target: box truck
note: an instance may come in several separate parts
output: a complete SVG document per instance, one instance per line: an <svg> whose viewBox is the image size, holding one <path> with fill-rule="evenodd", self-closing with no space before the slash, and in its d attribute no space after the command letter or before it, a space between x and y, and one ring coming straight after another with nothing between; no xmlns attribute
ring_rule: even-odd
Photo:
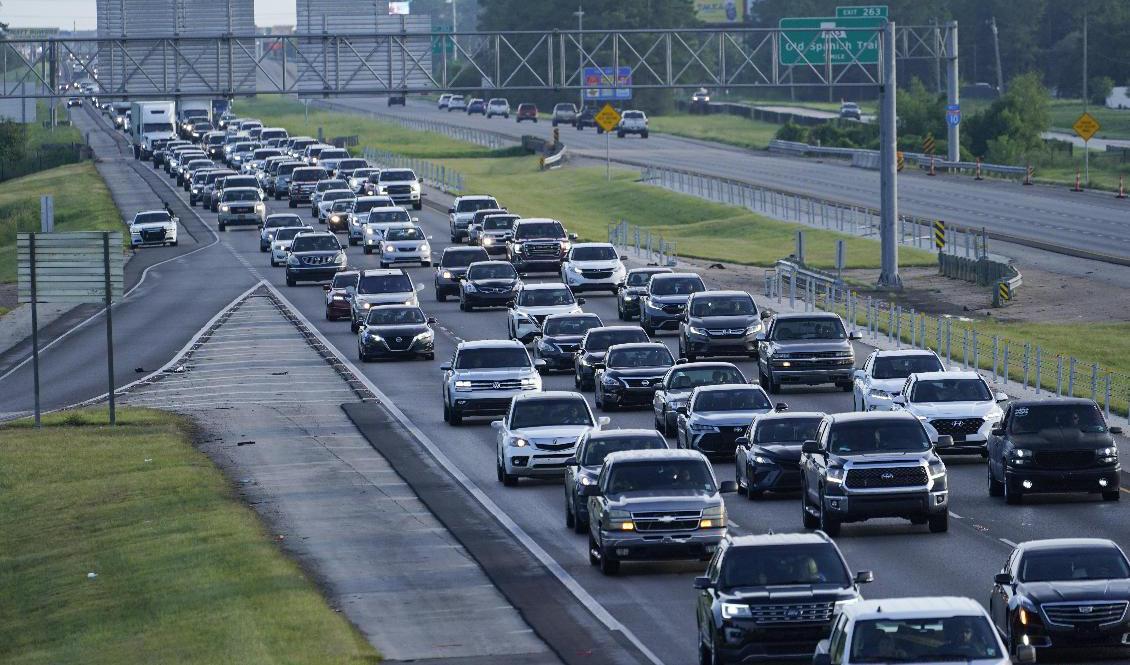
<svg viewBox="0 0 1130 665"><path fill-rule="evenodd" d="M176 104L171 101L145 101L133 103L131 109L131 133L135 159L149 159L153 151L153 142L159 140L167 141L176 138L175 124L176 114Z"/></svg>

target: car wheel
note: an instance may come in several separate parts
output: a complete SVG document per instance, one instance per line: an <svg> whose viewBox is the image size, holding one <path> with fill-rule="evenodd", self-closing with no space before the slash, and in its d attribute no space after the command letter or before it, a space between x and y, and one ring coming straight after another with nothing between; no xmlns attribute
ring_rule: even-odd
<svg viewBox="0 0 1130 665"><path fill-rule="evenodd" d="M853 391L853 384L849 383L845 383L841 384L838 384L838 386L842 392L849 392Z"/></svg>
<svg viewBox="0 0 1130 665"><path fill-rule="evenodd" d="M358 244L358 240L354 238L350 237L348 240L348 244L351 246L355 246Z"/></svg>
<svg viewBox="0 0 1130 665"><path fill-rule="evenodd" d="M503 485L507 487L512 487L518 485L518 477L512 474L507 473L501 461L496 460L498 478Z"/></svg>
<svg viewBox="0 0 1130 665"><path fill-rule="evenodd" d="M820 529L826 533L829 537L834 537L839 535L841 527L840 521L834 516L829 514L824 507L824 497L822 492L820 496L819 517L819 523Z"/></svg>
<svg viewBox="0 0 1130 665"><path fill-rule="evenodd" d="M948 511L935 515L931 515L928 520L930 533L943 533L948 531Z"/></svg>
<svg viewBox="0 0 1130 665"><path fill-rule="evenodd" d="M446 292L437 287L436 288L434 293L436 302L445 302L447 298Z"/></svg>
<svg viewBox="0 0 1130 665"><path fill-rule="evenodd" d="M473 312L475 307L474 305L468 302L467 304L466 302L466 307L465 311L468 312Z"/></svg>
<svg viewBox="0 0 1130 665"><path fill-rule="evenodd" d="M1104 501L1120 501L1121 489L1114 489L1116 490L1104 491L1102 493L1102 497Z"/></svg>
<svg viewBox="0 0 1130 665"><path fill-rule="evenodd" d="M646 139L648 138L649 134L647 131L645 131L641 133L641 138Z"/></svg>
<svg viewBox="0 0 1130 665"><path fill-rule="evenodd" d="M363 349L359 345L358 350L358 358L360 362L364 363L369 361L369 357L364 353Z"/></svg>
<svg viewBox="0 0 1130 665"><path fill-rule="evenodd" d="M287 277L286 280L286 285L289 287L295 287L297 283L293 278Z"/></svg>
<svg viewBox="0 0 1130 665"><path fill-rule="evenodd" d="M413 209L417 211L423 210L422 209L422 202L418 202L413 204Z"/></svg>
<svg viewBox="0 0 1130 665"><path fill-rule="evenodd" d="M293 200L289 200L288 202L289 208L293 208L291 209L297 208L297 202Z"/></svg>
<svg viewBox="0 0 1130 665"><path fill-rule="evenodd" d="M363 249L365 255L371 255L372 253L372 247L370 246L365 246Z"/></svg>
<svg viewBox="0 0 1130 665"><path fill-rule="evenodd" d="M380 268L385 269L389 267L388 263L382 260L379 263Z"/></svg>
<svg viewBox="0 0 1130 665"><path fill-rule="evenodd" d="M1023 499L1023 495L1019 488L1015 488L1012 483L1008 482L1007 475L1003 482L1003 493L1006 504L1015 505L1022 503Z"/></svg>
<svg viewBox="0 0 1130 665"><path fill-rule="evenodd" d="M991 469L991 460L986 466L987 470L988 488L989 497L1001 497L1004 493L1004 487L1002 482L996 480Z"/></svg>
<svg viewBox="0 0 1130 665"><path fill-rule="evenodd" d="M268 250L268 248L266 248L261 245L260 248L260 252L262 253L266 253Z"/></svg>
<svg viewBox="0 0 1130 665"><path fill-rule="evenodd" d="M619 573L620 569L620 561L612 558L610 551L602 547L598 548L599 556L599 563L601 573L607 576L613 576Z"/></svg>
<svg viewBox="0 0 1130 665"><path fill-rule="evenodd" d="M576 519L572 507L573 503L568 493L566 491L565 498L565 526L570 529L576 530L577 526Z"/></svg>
<svg viewBox="0 0 1130 665"><path fill-rule="evenodd" d="M449 424L453 426L460 426L462 423L462 415L458 408L451 405L448 420Z"/></svg>
<svg viewBox="0 0 1130 665"><path fill-rule="evenodd" d="M677 433L674 428L669 423L668 413L665 408L662 415L663 422L662 423L662 431L664 435L668 437L674 437Z"/></svg>
<svg viewBox="0 0 1130 665"><path fill-rule="evenodd" d="M171 242L170 241L169 245L174 247L178 246L178 241L175 240Z"/></svg>
<svg viewBox="0 0 1130 665"><path fill-rule="evenodd" d="M360 326L355 320L351 318L350 327L351 332L355 334L359 331Z"/></svg>
<svg viewBox="0 0 1130 665"><path fill-rule="evenodd" d="M801 503L802 509L802 523L804 528L809 529L815 529L819 527L820 523L819 518L811 513L809 508L807 488L802 487Z"/></svg>
<svg viewBox="0 0 1130 665"><path fill-rule="evenodd" d="M223 222L218 222L218 230L221 232L226 232L226 224Z"/></svg>
<svg viewBox="0 0 1130 665"><path fill-rule="evenodd" d="M588 549L589 557L589 563L593 566L597 566L600 564L600 560L595 539L592 535L590 529Z"/></svg>

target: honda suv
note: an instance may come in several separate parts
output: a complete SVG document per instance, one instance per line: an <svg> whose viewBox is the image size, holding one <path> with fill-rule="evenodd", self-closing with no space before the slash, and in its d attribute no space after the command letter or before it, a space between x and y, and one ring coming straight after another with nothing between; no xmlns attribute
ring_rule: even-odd
<svg viewBox="0 0 1130 665"><path fill-rule="evenodd" d="M499 416L507 413L514 396L530 391L541 391L542 379L537 370L541 363L532 361L526 349L519 342L504 340L461 341L457 346L451 361L440 366L444 374L442 391L444 420L453 426L460 426L465 416Z"/></svg>
<svg viewBox="0 0 1130 665"><path fill-rule="evenodd" d="M768 310L760 312L749 293L741 291L712 291L693 294L688 302L685 318L679 329L679 342L680 356L692 361L701 356L757 356L756 335L762 331L762 321L771 315Z"/></svg>
<svg viewBox="0 0 1130 665"><path fill-rule="evenodd" d="M640 325L652 337L657 329L677 329L683 319L686 305L692 294L708 290L701 278L695 273L671 273L653 275L648 284L648 295L640 305Z"/></svg>
<svg viewBox="0 0 1130 665"><path fill-rule="evenodd" d="M611 243L582 243L573 245L561 265L561 279L575 292L599 290L605 290L615 294L626 277L626 269L623 262L627 258L619 253Z"/></svg>
<svg viewBox="0 0 1130 665"><path fill-rule="evenodd" d="M598 420L594 417L585 398L577 393L555 391L516 395L511 402L508 412L502 420L491 422L497 431L496 448L496 468L498 481L507 486L516 485L520 477L556 477L564 474L566 460L573 457L578 438L591 430L598 430L610 420L604 416Z"/></svg>

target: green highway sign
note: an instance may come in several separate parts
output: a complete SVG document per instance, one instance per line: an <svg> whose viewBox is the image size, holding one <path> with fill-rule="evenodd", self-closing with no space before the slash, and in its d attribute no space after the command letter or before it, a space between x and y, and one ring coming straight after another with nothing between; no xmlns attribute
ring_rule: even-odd
<svg viewBox="0 0 1130 665"><path fill-rule="evenodd" d="M836 8L836 18L888 18L888 7L885 5L872 5L868 6L845 6Z"/></svg>
<svg viewBox="0 0 1130 665"><path fill-rule="evenodd" d="M864 64L877 64L879 60L880 45L879 32L887 21L882 17L852 18L822 17L806 17L802 18L781 18L778 25L782 32L779 53L780 65L818 65L826 62L825 47L830 52L833 65Z"/></svg>

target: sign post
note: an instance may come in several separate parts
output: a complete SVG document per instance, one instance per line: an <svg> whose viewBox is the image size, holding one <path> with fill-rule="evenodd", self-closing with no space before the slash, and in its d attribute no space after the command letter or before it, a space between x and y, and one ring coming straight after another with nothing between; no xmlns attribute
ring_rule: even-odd
<svg viewBox="0 0 1130 665"><path fill-rule="evenodd" d="M1074 124L1073 128L1077 135L1084 140L1084 157L1085 161L1084 170L1084 179L1089 187L1089 141L1097 132L1101 127L1097 120L1089 112L1084 112L1077 120Z"/></svg>
<svg viewBox="0 0 1130 665"><path fill-rule="evenodd" d="M595 122L603 131L606 137L606 179L610 181L610 139L611 131L617 126L620 121L621 116L611 104L606 103L594 117Z"/></svg>

